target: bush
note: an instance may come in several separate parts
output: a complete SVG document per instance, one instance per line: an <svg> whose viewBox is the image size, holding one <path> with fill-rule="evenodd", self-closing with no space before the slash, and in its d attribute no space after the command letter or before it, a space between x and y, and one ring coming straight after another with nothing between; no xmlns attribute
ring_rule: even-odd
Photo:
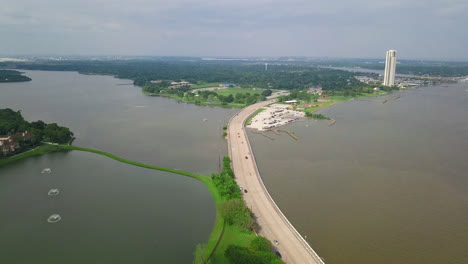
<svg viewBox="0 0 468 264"><path fill-rule="evenodd" d="M243 228L247 230L251 229L253 221L252 216L253 216L251 212L241 200L233 200L231 201L226 201L221 203L219 209L225 220L227 224L237 226Z"/></svg>
<svg viewBox="0 0 468 264"><path fill-rule="evenodd" d="M273 247L270 241L264 237L261 237L259 236L257 237L251 241L250 246L250 250L255 251L260 251L269 252L271 251Z"/></svg>
<svg viewBox="0 0 468 264"><path fill-rule="evenodd" d="M206 244L197 244L194 254L194 259L193 264L205 264L206 262L207 256L205 256L207 252L206 251Z"/></svg>
<svg viewBox="0 0 468 264"><path fill-rule="evenodd" d="M247 248L233 245L229 245L225 252L226 258L233 264L273 264L282 263L278 258L273 252L253 252Z"/></svg>

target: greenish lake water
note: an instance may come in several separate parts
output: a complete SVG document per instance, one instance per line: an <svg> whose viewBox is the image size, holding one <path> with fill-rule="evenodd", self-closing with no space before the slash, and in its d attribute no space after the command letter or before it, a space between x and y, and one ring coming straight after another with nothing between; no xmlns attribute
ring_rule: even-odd
<svg viewBox="0 0 468 264"><path fill-rule="evenodd" d="M207 241L215 220L215 204L205 186L193 179L178 175L139 168L117 162L95 154L73 151L68 153L52 154L20 161L0 169L0 263L191 263L196 244ZM180 103L171 99L144 96L138 87L128 85L131 81L117 79L110 76L81 75L75 72L24 71L34 80L30 82L0 84L0 108L9 108L22 111L23 116L29 121L42 120L70 127L76 136L75 145L102 150L131 160L208 175L219 170L219 158L226 154L225 143L221 136L222 128L237 110L214 107L205 107ZM60 214L63 220L54 224L47 223L47 218L54 213ZM52 188L60 188L60 196L50 197L46 193ZM42 168L52 168L51 175L41 174Z"/></svg>
<svg viewBox="0 0 468 264"><path fill-rule="evenodd" d="M31 158L8 165L0 170L0 207L1 211L0 226L0 263L191 263L194 246L208 237L214 222L214 202L203 184L193 179L172 174L127 165L96 154L76 151L65 153L56 153ZM61 214L62 220L56 223L47 223L47 218L53 214ZM60 194L56 196L48 196L48 191L53 188L59 189ZM45 168L51 168L51 174L40 172Z"/></svg>

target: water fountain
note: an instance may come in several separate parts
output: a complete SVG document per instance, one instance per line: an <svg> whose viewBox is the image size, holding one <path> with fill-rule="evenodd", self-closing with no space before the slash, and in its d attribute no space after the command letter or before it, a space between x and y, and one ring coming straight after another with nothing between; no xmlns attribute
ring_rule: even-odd
<svg viewBox="0 0 468 264"><path fill-rule="evenodd" d="M49 196L55 196L59 195L60 191L59 193L59 189L50 189L48 193Z"/></svg>
<svg viewBox="0 0 468 264"><path fill-rule="evenodd" d="M47 222L52 223L56 223L60 221L61 220L61 216L58 214L52 214L47 220Z"/></svg>

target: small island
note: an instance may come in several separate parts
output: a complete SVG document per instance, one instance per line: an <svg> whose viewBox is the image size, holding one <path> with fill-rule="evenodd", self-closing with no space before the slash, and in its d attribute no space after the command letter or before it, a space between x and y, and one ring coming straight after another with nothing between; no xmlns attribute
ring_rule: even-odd
<svg viewBox="0 0 468 264"><path fill-rule="evenodd" d="M9 82L22 82L31 81L31 78L28 77L23 75L22 74L21 72L12 70L0 70L0 83Z"/></svg>
<svg viewBox="0 0 468 264"><path fill-rule="evenodd" d="M25 121L20 111L14 111L11 109L8 108L4 109L0 109L0 158L11 156L27 151L36 147L43 143L60 144L65 144L71 142L73 138L73 133L66 127L59 126L55 123L47 124L42 121L29 122Z"/></svg>

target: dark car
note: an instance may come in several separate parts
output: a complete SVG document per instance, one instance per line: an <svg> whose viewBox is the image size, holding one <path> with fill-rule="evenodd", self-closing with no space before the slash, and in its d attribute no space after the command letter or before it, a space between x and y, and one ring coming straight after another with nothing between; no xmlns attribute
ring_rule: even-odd
<svg viewBox="0 0 468 264"><path fill-rule="evenodd" d="M248 192L247 189L244 189L244 192L247 193Z"/></svg>
<svg viewBox="0 0 468 264"><path fill-rule="evenodd" d="M248 159L247 155L246 157L245 155L245 159Z"/></svg>
<svg viewBox="0 0 468 264"><path fill-rule="evenodd" d="M279 258L283 258L282 257L279 251L275 251L275 253Z"/></svg>

